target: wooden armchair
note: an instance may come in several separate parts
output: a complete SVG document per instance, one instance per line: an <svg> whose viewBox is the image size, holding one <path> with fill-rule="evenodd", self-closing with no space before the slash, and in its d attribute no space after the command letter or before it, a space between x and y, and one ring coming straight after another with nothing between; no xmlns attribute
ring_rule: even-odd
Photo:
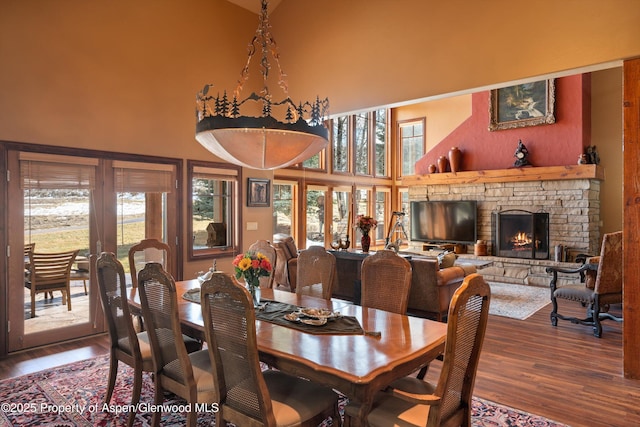
<svg viewBox="0 0 640 427"><path fill-rule="evenodd" d="M379 393L367 418L367 424L372 427L403 426L471 426L471 413L472 397L477 369L486 329L490 302L490 287L479 274L475 273L466 277L453 296L448 315L447 333L443 364L437 384L433 384L414 377L405 377L395 381L383 393ZM345 409L345 425L351 425L351 418L357 415L358 406L350 403Z"/></svg>
<svg viewBox="0 0 640 427"><path fill-rule="evenodd" d="M201 306L209 355L214 372L214 383L219 389L220 407L215 424L223 426L228 422L238 426L262 426L266 427L287 426L315 427L331 416L332 425L342 425L338 407L338 396L331 388L276 370L261 371L256 333L256 322L255 311L250 294L243 286L234 283L230 277L222 273L214 273L212 277L201 285Z"/></svg>
<svg viewBox="0 0 640 427"><path fill-rule="evenodd" d="M78 253L78 250L58 253L41 253L31 252L29 255L29 272L28 276L25 280L25 287L30 288L31 300L31 318L35 318L35 297L37 293L45 293L45 299L47 293L51 293L54 291L61 291L63 304L66 302L69 311L71 311L70 284L71 268Z"/></svg>
<svg viewBox="0 0 640 427"><path fill-rule="evenodd" d="M604 234L600 256L595 259L589 259L581 267L574 269L569 269L549 267L545 270L553 275L550 283L551 291L552 311L550 315L552 325L557 326L557 319L568 320L572 323L593 326L594 336L601 337L602 331L601 321L605 319L615 320L619 322L623 319L608 313L609 305L614 304L620 304L623 300L623 247L622 243L623 239L622 232ZM578 302L586 306L586 317L582 319L563 315L558 313L558 298ZM569 274L583 274L586 279L584 283L579 285L573 285L559 286L558 279L558 273ZM595 278L592 276L595 271Z"/></svg>

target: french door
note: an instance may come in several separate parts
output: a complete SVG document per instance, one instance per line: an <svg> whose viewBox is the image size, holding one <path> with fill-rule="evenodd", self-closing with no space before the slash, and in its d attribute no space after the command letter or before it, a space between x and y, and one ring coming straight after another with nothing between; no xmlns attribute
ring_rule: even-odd
<svg viewBox="0 0 640 427"><path fill-rule="evenodd" d="M10 179L7 187L10 202L7 207L9 230L8 236L10 255L8 259L8 352L104 332L105 326L94 269L95 261L101 251L115 252L128 272L127 252L130 246L145 238L154 237L169 243L173 249L174 259L170 260L172 271L177 273L176 250L178 222L177 215L176 164L162 164L108 160L90 157L35 153L9 150L6 156ZM27 244L33 244L35 253L49 253L78 250L78 255L73 264L68 297L59 291L36 293L35 298L35 315L31 316L31 290L24 284L29 280L28 260L23 251ZM66 297L71 300L71 311L66 304Z"/></svg>

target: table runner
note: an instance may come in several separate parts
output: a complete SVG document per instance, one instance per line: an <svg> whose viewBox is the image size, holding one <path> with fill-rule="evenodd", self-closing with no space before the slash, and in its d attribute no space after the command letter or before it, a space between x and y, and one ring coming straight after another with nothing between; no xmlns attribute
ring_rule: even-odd
<svg viewBox="0 0 640 427"><path fill-rule="evenodd" d="M256 309L256 319L295 329L308 333L313 334L352 335L361 335L365 333L356 317L350 316L338 316L328 319L326 324L321 326L315 326L302 323L289 321L284 318L285 314L298 311L300 307L291 304L270 300L261 299L262 304L260 308ZM200 303L200 288L194 288L184 293L183 298L191 302Z"/></svg>

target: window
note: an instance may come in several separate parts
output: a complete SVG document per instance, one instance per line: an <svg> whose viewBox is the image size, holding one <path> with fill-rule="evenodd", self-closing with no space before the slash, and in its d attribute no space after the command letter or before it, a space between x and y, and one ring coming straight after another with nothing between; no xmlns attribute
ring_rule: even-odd
<svg viewBox="0 0 640 427"><path fill-rule="evenodd" d="M240 194L241 171L239 167L223 163L213 163L189 161L189 216L188 227L192 240L189 246L189 255L191 259L198 258L211 258L223 255L231 255L238 252L239 248L240 216Z"/></svg>
<svg viewBox="0 0 640 427"><path fill-rule="evenodd" d="M415 164L425 153L425 119L407 121L399 123L399 156L400 162L399 166L400 176L415 175Z"/></svg>
<svg viewBox="0 0 640 427"><path fill-rule="evenodd" d="M163 164L114 160L112 164L117 205L117 250L118 256L126 259L130 247L146 238L155 238L168 244L171 236L176 236L177 231L174 225L168 222L168 211L167 207L169 195L175 192L175 166L168 164ZM169 271L176 271L175 260L166 260ZM129 272L129 264L125 262L125 271Z"/></svg>
<svg viewBox="0 0 640 427"><path fill-rule="evenodd" d="M355 162L355 173L361 175L371 175L369 165L370 155L369 146L370 148L369 137L369 113L361 113L354 116L354 120L355 124L354 129L354 140Z"/></svg>
<svg viewBox="0 0 640 427"><path fill-rule="evenodd" d="M349 116L343 116L337 118L332 121L332 134L331 139L333 158L332 168L334 172L349 172Z"/></svg>
<svg viewBox="0 0 640 427"><path fill-rule="evenodd" d="M342 238L343 240L351 234L349 228L353 223L353 219L350 214L351 187L337 187L332 189L332 217L331 228L332 242L339 242Z"/></svg>
<svg viewBox="0 0 640 427"><path fill-rule="evenodd" d="M306 241L305 248L311 245L325 245L325 203L327 187L315 186L308 185L306 191Z"/></svg>
<svg viewBox="0 0 640 427"><path fill-rule="evenodd" d="M297 198L297 184L293 182L279 181L274 181L273 192L274 237L276 241L275 234L283 234L289 236L295 236L296 215L295 206L295 201Z"/></svg>
<svg viewBox="0 0 640 427"><path fill-rule="evenodd" d="M379 109L374 112L374 153L375 175L379 177L389 176L388 169L387 127L387 109Z"/></svg>
<svg viewBox="0 0 640 427"><path fill-rule="evenodd" d="M371 216L375 218L375 214L371 214L370 205L371 189L367 188L357 187L355 194L356 209L355 213L354 222L358 215L366 215ZM353 245L355 246L359 245L361 240L362 234L360 230L356 228L355 238L357 245ZM375 243L375 238L373 240Z"/></svg>
<svg viewBox="0 0 640 427"><path fill-rule="evenodd" d="M386 233L387 227L385 225L389 223L391 214L390 203L390 188L383 188L377 187L375 191L375 218L378 222L378 225L375 231L375 240L381 241L387 238Z"/></svg>

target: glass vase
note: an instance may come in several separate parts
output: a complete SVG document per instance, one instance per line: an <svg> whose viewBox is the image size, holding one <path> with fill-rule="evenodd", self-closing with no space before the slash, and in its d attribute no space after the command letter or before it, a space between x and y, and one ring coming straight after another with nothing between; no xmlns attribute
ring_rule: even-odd
<svg viewBox="0 0 640 427"><path fill-rule="evenodd" d="M246 287L250 293L251 294L254 308L256 308L259 306L261 297L261 289L259 285L257 286L252 285L252 284L247 281L245 281Z"/></svg>
<svg viewBox="0 0 640 427"><path fill-rule="evenodd" d="M361 240L361 244L362 252L366 253L369 252L370 246L370 237L368 233L366 233L362 235Z"/></svg>

